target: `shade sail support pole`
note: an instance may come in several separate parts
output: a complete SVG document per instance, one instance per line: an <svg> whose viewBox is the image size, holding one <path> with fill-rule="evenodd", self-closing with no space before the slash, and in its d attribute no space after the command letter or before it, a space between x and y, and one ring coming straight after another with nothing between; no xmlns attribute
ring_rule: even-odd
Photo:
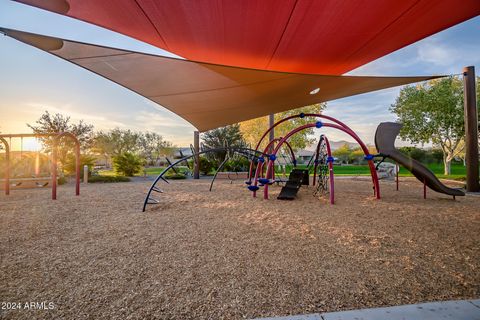
<svg viewBox="0 0 480 320"><path fill-rule="evenodd" d="M200 177L200 158L199 154L200 150L199 145L199 131L194 131L194 150L196 154L195 153L194 170L194 179L199 179Z"/></svg>
<svg viewBox="0 0 480 320"><path fill-rule="evenodd" d="M269 128L272 128L272 129L269 133L269 142L271 142L273 141L275 137L275 133L273 128L272 127L274 126L274 114L269 114ZM273 146L272 149L273 151Z"/></svg>
<svg viewBox="0 0 480 320"><path fill-rule="evenodd" d="M463 69L464 97L465 137L465 141L466 153L465 157L466 165L466 192L480 192L479 175L479 160L478 137L478 112L476 102L475 70L473 66L468 66Z"/></svg>

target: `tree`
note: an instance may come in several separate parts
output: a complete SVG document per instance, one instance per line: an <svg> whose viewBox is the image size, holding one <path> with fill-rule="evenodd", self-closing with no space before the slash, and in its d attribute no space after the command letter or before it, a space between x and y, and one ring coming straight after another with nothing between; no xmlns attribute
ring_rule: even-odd
<svg viewBox="0 0 480 320"><path fill-rule="evenodd" d="M240 123L240 129L247 143L254 147L255 147L263 133L269 128L268 116L245 121ZM309 128L298 133L292 136L289 141L293 149L296 150L303 149L315 141L315 139L310 136L314 133L314 128ZM297 117L283 123L275 128L275 137L283 137L290 131L295 128L305 124L314 122L313 118L299 118ZM300 113L321 113L326 108L326 104L322 103L291 110L275 114L274 118L276 122L289 116L296 115ZM268 142L268 137L266 138L260 148L264 148Z"/></svg>
<svg viewBox="0 0 480 320"><path fill-rule="evenodd" d="M84 166L87 165L90 173L91 173L93 168L95 164L95 160L96 160L94 156L86 154L82 154L80 157L80 171L82 176ZM67 157L67 160L65 164L64 169L65 173L73 175L76 173L76 160L74 155L70 153Z"/></svg>
<svg viewBox="0 0 480 320"><path fill-rule="evenodd" d="M113 156L114 144L111 139L111 138L108 134L101 131L95 134L93 145L91 149L92 152L101 156L105 159L105 161L106 167L110 167L109 162L110 158Z"/></svg>
<svg viewBox="0 0 480 320"><path fill-rule="evenodd" d="M151 164L155 164L159 159L161 154L165 153L166 149L172 147L171 142L164 140L162 136L154 132L146 132L140 136L139 140L139 144L140 154L146 159L147 163Z"/></svg>
<svg viewBox="0 0 480 320"><path fill-rule="evenodd" d="M215 164L211 162L208 158L204 157L200 157L200 164L199 168L200 172L204 175L208 175L213 169L215 166Z"/></svg>
<svg viewBox="0 0 480 320"><path fill-rule="evenodd" d="M365 155L363 150L359 147L357 147L352 150L349 156L349 160L350 162L359 164L365 161L364 160Z"/></svg>
<svg viewBox="0 0 480 320"><path fill-rule="evenodd" d="M99 142L99 147L101 147L110 154L114 156L122 154L126 152L134 153L139 150L139 141L141 137L141 133L131 131L130 129L124 129L116 128L106 132L101 131L96 134L95 138L95 142Z"/></svg>
<svg viewBox="0 0 480 320"><path fill-rule="evenodd" d="M399 151L403 153L409 157L416 160L421 162L425 162L426 158L426 151L420 148L412 146L405 146L399 148Z"/></svg>
<svg viewBox="0 0 480 320"><path fill-rule="evenodd" d="M201 138L204 145L207 149L210 149L226 147L236 147L238 148L246 146L243 136L240 130L240 124L235 124L211 130L203 133ZM227 152L225 151L218 151L220 152L209 153L205 156L210 159L217 165L225 159Z"/></svg>
<svg viewBox="0 0 480 320"><path fill-rule="evenodd" d="M93 125L87 124L81 120L76 124L70 122L70 117L58 113L54 115L52 115L46 110L36 122L37 125L33 125L27 124L27 126L31 128L35 134L52 134L64 132L69 132L76 136L80 144L81 150L84 151L88 149L92 145L93 129ZM59 141L57 148L57 156L62 172L67 161L68 155L74 151L74 144L72 140L66 137ZM42 142L45 152L51 152L54 144L54 137L42 137L38 140Z"/></svg>
<svg viewBox="0 0 480 320"><path fill-rule="evenodd" d="M126 152L135 153L140 150L140 141L142 134L137 132L134 132L129 129L124 129L116 128L106 132L100 131L95 134L92 151L103 156L108 164L109 159L113 157L118 156Z"/></svg>
<svg viewBox="0 0 480 320"><path fill-rule="evenodd" d="M142 169L143 160L139 156L129 152L125 152L115 156L113 160L115 171L126 176L132 176L137 173Z"/></svg>
<svg viewBox="0 0 480 320"><path fill-rule="evenodd" d="M430 81L416 86L408 86L401 89L400 93L390 110L397 115L399 122L404 123L400 135L401 138L410 140L413 144L431 142L443 150L444 174L450 175L450 167L452 159L462 151L463 147L462 141L465 135L464 122L463 98L462 81L454 77L449 77Z"/></svg>
<svg viewBox="0 0 480 320"><path fill-rule="evenodd" d="M347 164L349 164L349 163L353 149L346 143L340 147L332 152L332 155L337 158L340 162Z"/></svg>

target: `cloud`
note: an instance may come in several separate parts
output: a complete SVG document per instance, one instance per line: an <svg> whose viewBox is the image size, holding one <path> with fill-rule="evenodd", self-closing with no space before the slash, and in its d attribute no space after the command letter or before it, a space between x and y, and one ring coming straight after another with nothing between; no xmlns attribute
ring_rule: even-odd
<svg viewBox="0 0 480 320"><path fill-rule="evenodd" d="M410 70L418 63L418 59L410 57L404 60L403 55L407 55L411 56L411 54L406 53L399 51L401 52L395 52L391 54L378 59L359 67L345 74L347 75L366 76L391 76L412 75L416 75L419 73L412 73Z"/></svg>
<svg viewBox="0 0 480 320"><path fill-rule="evenodd" d="M366 144L373 144L375 131L379 123L387 121L394 121L396 116L389 111L390 106L394 101L400 89L401 88L397 87L341 99L335 101L329 102L325 114L339 119L353 129ZM329 130L327 133L330 139L335 141L344 140L354 142L353 138L342 132L335 130Z"/></svg>
<svg viewBox="0 0 480 320"><path fill-rule="evenodd" d="M142 110L135 115L134 120L138 123L142 125L142 127L149 128L156 128L160 127L165 128L183 128L193 129L192 125L182 119L174 119L169 115L164 115L160 112L164 110L160 110L156 112L151 112L144 110Z"/></svg>
<svg viewBox="0 0 480 320"><path fill-rule="evenodd" d="M445 74L456 74L461 73L463 67L470 65L480 65L480 56L478 52L480 48L480 43L478 40L480 36L480 18L477 17L419 41L371 62L348 73L351 75L404 75Z"/></svg>
<svg viewBox="0 0 480 320"><path fill-rule="evenodd" d="M467 44L465 45L457 46L440 41L436 38L431 39L427 39L417 46L417 56L420 64L425 65L433 69L443 70L442 74L459 74L464 66L471 65L480 64L480 59L478 52L479 47Z"/></svg>
<svg viewBox="0 0 480 320"><path fill-rule="evenodd" d="M34 103L30 102L25 104L26 106L30 107L29 112L33 113L37 113L40 111L48 111L51 113L56 113L65 114L65 113L73 119L93 120L98 121L102 121L107 120L103 117L80 113L72 110L72 105L65 105L61 107L56 107L42 103Z"/></svg>
<svg viewBox="0 0 480 320"><path fill-rule="evenodd" d="M421 44L423 45L418 46L417 52L419 60L423 62L430 63L440 66L447 66L451 63L451 59L457 54L456 50L454 48L443 45L437 41L433 40L429 40L431 41L426 41Z"/></svg>
<svg viewBox="0 0 480 320"><path fill-rule="evenodd" d="M29 114L39 116L45 111L47 111L53 114L58 113L68 116L74 121L78 121L82 120L87 123L91 123L95 125L96 129L106 129L114 127L127 127L123 122L114 121L111 117L103 116L99 114L95 115L84 113L79 112L74 110L79 110L78 106L71 104L66 104L58 107L42 103L29 102L24 104L29 108L25 109Z"/></svg>
<svg viewBox="0 0 480 320"><path fill-rule="evenodd" d="M130 125L132 127L139 131L151 131L159 133L167 140L178 146L187 146L193 143L193 133L195 129L191 124L176 115L174 116L169 114L170 112L166 110L156 109L159 111L153 111L143 110L137 111L135 115L132 119Z"/></svg>

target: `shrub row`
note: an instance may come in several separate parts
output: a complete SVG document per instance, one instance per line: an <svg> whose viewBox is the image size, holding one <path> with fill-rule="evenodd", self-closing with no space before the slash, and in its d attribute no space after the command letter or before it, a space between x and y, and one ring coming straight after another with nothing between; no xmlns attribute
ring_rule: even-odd
<svg viewBox="0 0 480 320"><path fill-rule="evenodd" d="M97 175L89 178L88 182L91 183L106 183L125 182L129 182L130 180L130 178L123 176L107 176Z"/></svg>

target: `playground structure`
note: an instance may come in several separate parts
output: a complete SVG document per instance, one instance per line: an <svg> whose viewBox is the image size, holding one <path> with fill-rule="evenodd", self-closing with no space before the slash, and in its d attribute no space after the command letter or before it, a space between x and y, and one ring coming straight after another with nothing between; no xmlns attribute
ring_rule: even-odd
<svg viewBox="0 0 480 320"><path fill-rule="evenodd" d="M287 181L281 181L286 183L282 188L277 198L280 200L294 200L297 194L302 185L310 185L310 179L309 175L313 164L313 186L317 185L315 194L330 194L330 203L334 205L334 181L333 162L334 158L332 157L330 145L327 137L323 133L320 137L314 153L308 163L306 169L296 169L296 162L293 151L287 139L284 142L292 152L293 158L293 168ZM254 192L254 196L260 186L271 185L280 181L274 176L272 180L265 177L264 170L264 160L257 164L260 168L260 177L256 176L257 180L260 184L256 185L250 178L246 183L249 190ZM283 138L276 138L271 140L265 149L264 153L276 143L280 142ZM252 170L253 164L252 162L249 170ZM273 130L269 130L270 134Z"/></svg>
<svg viewBox="0 0 480 320"><path fill-rule="evenodd" d="M72 139L75 145L74 149L75 157L75 193L78 197L80 193L80 144L75 135L69 132L60 132L62 133L42 134L0 134L0 140L5 147L5 166L4 183L5 195L10 195L11 179L11 171L10 160L11 146L6 139L19 138L28 138L53 137L53 144L51 158L51 184L52 190L51 194L52 200L57 200L57 160L58 144L61 138L66 137ZM46 179L42 178L39 179L35 177L33 178L29 178L26 180L36 181L34 180L42 181L42 186L47 186L43 182Z"/></svg>
<svg viewBox="0 0 480 320"><path fill-rule="evenodd" d="M152 198L152 192L164 193L157 185L160 180L170 183L164 177L169 170L176 172L175 166L181 163L188 163L188 159L193 158L196 164L198 155L226 150L227 155L216 170L211 182L209 190L212 191L213 185L219 174L229 159L231 154L236 154L247 158L250 163L246 184L256 197L256 192L261 186L267 189L269 185L276 183L286 183L277 199L293 200L301 185L309 185L309 170L313 163L314 180L312 184L317 186L316 193L330 193L330 203L334 205L334 184L333 161L330 145L326 136L321 135L314 154L308 163L307 170L296 169L297 163L293 149L288 141L291 136L311 126L304 126L289 133L284 137L275 138L268 142L263 150L259 150L264 138L277 126L284 122L295 118L316 117L328 119L337 124L336 127L352 136L358 141L364 151L368 155L368 150L365 145L351 129L341 122L333 118L319 114L306 114L303 113L285 118L273 124L262 136L254 149L246 148L233 148L226 146L222 148L208 149L203 148L197 153L192 147L192 154L181 158L174 162L168 160L169 166L162 171L152 184L144 200L142 211L145 211L147 205L159 203L158 199ZM286 149L290 162L294 168L288 180L284 181L276 177L274 162L277 158L282 147ZM375 169L371 173L375 191L379 189ZM257 168L252 180L253 168L256 164ZM268 159L267 166L264 166L266 159ZM313 126L319 127L317 121ZM372 162L370 168L375 168Z"/></svg>
<svg viewBox="0 0 480 320"><path fill-rule="evenodd" d="M294 118L303 118L308 117L324 119L330 122L315 121L316 122L303 125L292 130L279 140L276 146L269 155L266 163L261 161L257 163L255 173L253 176L253 162L250 167L250 177L254 176L249 186L249 190L253 192L255 198L260 187L264 186L264 199L268 199L268 186L274 182L273 178L274 166L278 151L284 143L287 143L289 138L297 133L309 128L315 128L330 127L342 131L350 136L357 142L364 153L364 156L368 163L372 179L374 195L380 200L380 189L374 161L374 155L370 154L367 147L354 131L342 122L332 117L321 114L311 113L301 113L299 114L290 116L276 122L265 131L256 146L257 151L265 137L279 125ZM324 135L320 140L315 153L316 157L314 173L314 182L316 179L317 171L317 167L319 163L319 153L321 149L321 144L323 139L325 145L323 150L326 152L325 162L328 162L330 182L331 186L330 202L334 204L333 159L328 141ZM264 166L266 166L266 172L263 177ZM294 184L291 186L296 186L299 184Z"/></svg>
<svg viewBox="0 0 480 320"><path fill-rule="evenodd" d="M378 179L373 161L374 156L369 153L367 147L354 131L345 124L334 118L320 114L301 113L279 120L267 129L258 142L255 149L243 148L233 148L229 147L201 150L190 155L169 163L169 166L162 171L152 184L144 200L142 211L145 211L147 205L158 204L159 200L152 197L152 192L163 193L161 189L156 186L161 179L168 183L164 176L170 170L175 170L175 166L191 158L195 159L203 154L221 151L226 151L227 155L216 171L210 185L210 192L215 180L229 158L229 154L237 154L247 158L250 162L247 181L245 181L249 190L253 192L255 198L260 187L264 187L264 198L268 200L268 186L280 182L286 182L277 199L293 200L302 185L309 185L309 172L313 163L313 180L312 184L317 186L315 194L322 194L329 193L330 203L334 205L334 182L333 159L329 142L325 135L321 135L314 154L308 163L307 170L296 169L297 163L294 152L288 140L291 136L305 129L312 128L330 127L345 132L358 142L368 162L372 179L374 194L379 200L380 194ZM283 137L274 138L260 151L260 147L266 136L282 123L295 118L304 118L313 117L318 121L295 128ZM275 163L282 147L286 147L293 169L287 181L276 179ZM328 120L333 123L323 123L316 118ZM255 172L252 170L256 166Z"/></svg>
<svg viewBox="0 0 480 320"><path fill-rule="evenodd" d="M161 180L169 184L169 181L164 177L170 170L177 172L174 167L181 163L186 162L190 159L194 159L199 156L205 154L219 152L227 152L227 156L217 168L211 181L209 190L212 191L213 185L225 164L232 155L237 155L246 158L252 163L257 163L263 161L268 154L267 153L245 147L229 147L225 147L210 149L203 149L190 155L185 156L173 162L169 160L169 165L159 174L150 187L144 200L142 211L146 210L147 205L159 204L159 200L153 197L151 193L164 193L156 184ZM296 162L293 150L289 144L285 143L290 153L292 161L292 164L296 165ZM247 171L247 181L244 182L248 185L251 180ZM270 142L266 149L271 147L271 143ZM233 181L238 179L229 179ZM276 181L280 182L281 180Z"/></svg>
<svg viewBox="0 0 480 320"><path fill-rule="evenodd" d="M300 113L277 121L266 130L257 143L255 149L245 148L231 148L227 146L222 148L203 149L197 152L192 148L193 154L182 158L170 164L155 180L150 188L144 201L143 212L148 204L158 204L160 200L152 198L152 192L163 193L156 185L160 179L168 183L164 176L169 170L175 170L175 165L184 162L191 158L197 159L200 155L213 152L224 151L228 154L217 168L210 184L210 192L214 183L233 153L246 158L251 162L245 183L255 198L258 192L262 186L264 199L269 199L269 186L274 184L285 183L276 199L283 200L294 200L301 186L310 184L310 170L313 166L313 176L312 185L316 187L314 195L329 195L330 204L335 204L333 157L329 141L326 135L321 134L314 153L308 163L306 169L298 169L294 152L288 140L294 135L309 128L332 128L344 132L353 138L359 145L368 164L373 186L373 193L376 199L380 199L380 189L377 169L387 157L396 162L395 168L402 165L424 184L424 199L426 195L426 187L438 192L453 196L462 196L466 194L461 190L450 188L442 184L430 170L416 160L407 157L395 149L394 144L395 139L399 132L401 125L397 123L381 123L378 127L375 134L375 143L378 153L372 155L365 144L352 129L342 122L334 118L322 114L308 113ZM302 125L290 131L283 137L274 138L268 142L264 148L259 149L265 139L278 125L295 118L307 118L314 118L313 122ZM278 179L275 171L276 162L283 146L290 156L290 163L292 167L288 180ZM396 168L396 183L398 191L398 172ZM238 180L230 178L230 174L238 174L229 172L227 176L231 181ZM382 159L374 163L375 159Z"/></svg>

